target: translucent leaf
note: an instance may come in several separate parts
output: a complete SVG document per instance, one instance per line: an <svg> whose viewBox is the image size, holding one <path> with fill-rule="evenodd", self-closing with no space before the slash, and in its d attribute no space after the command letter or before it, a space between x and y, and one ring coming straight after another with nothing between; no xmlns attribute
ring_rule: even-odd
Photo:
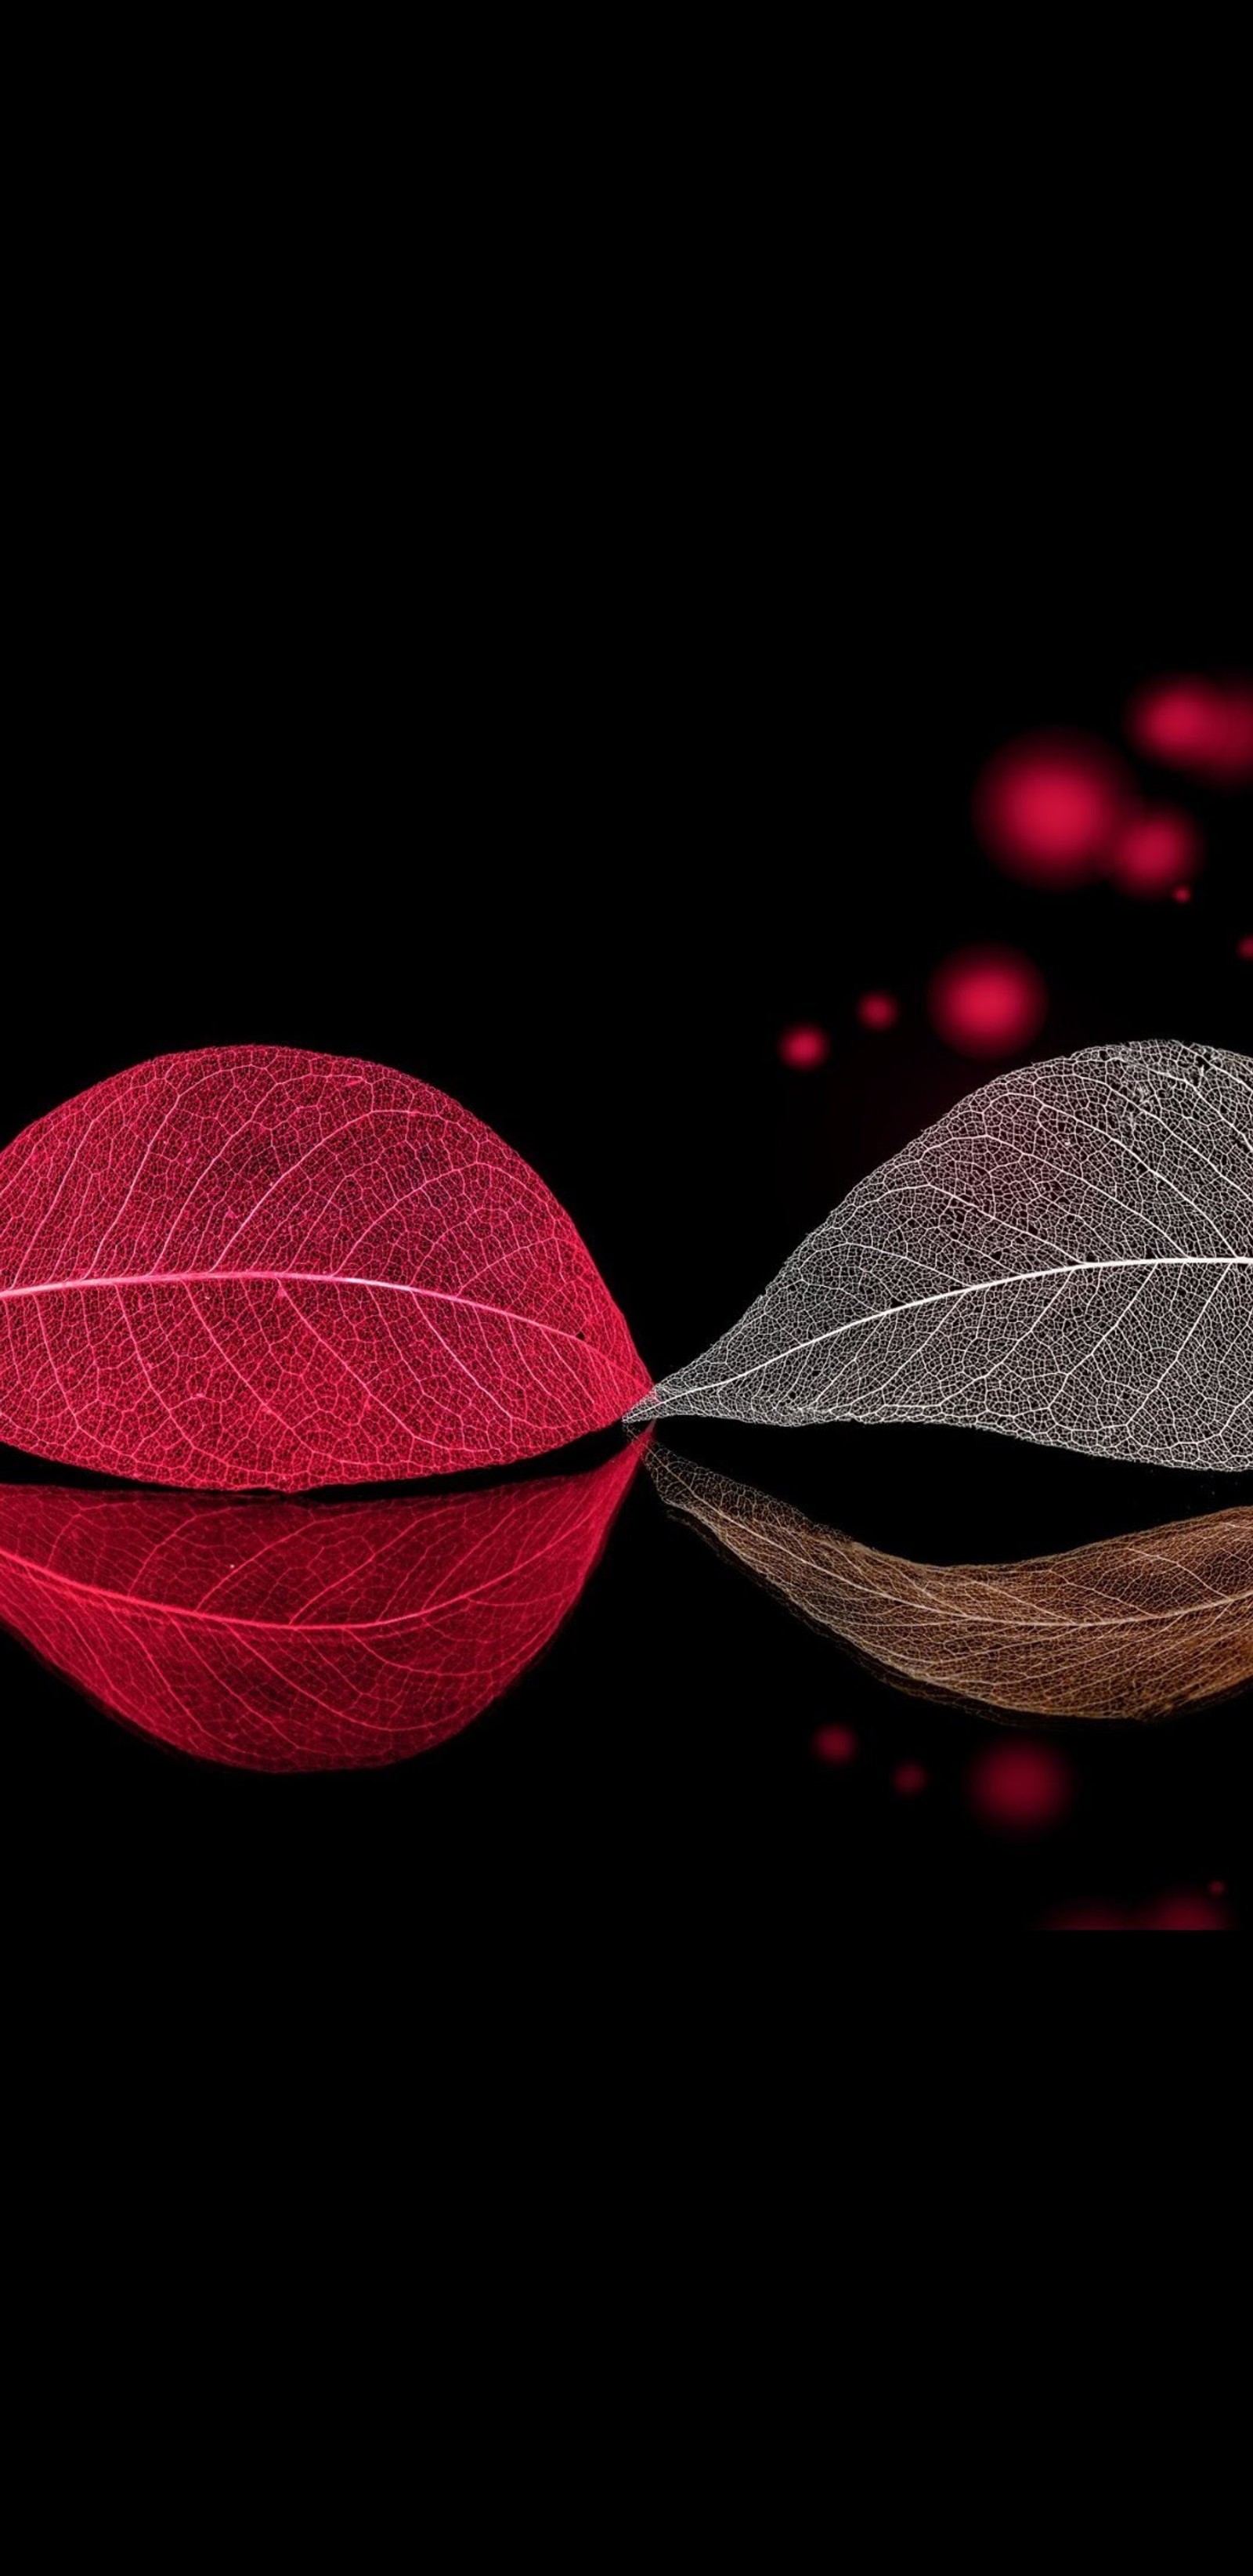
<svg viewBox="0 0 1253 2576"><path fill-rule="evenodd" d="M933 1422L971 1426L1109 1457L1228 1472L1253 1467L1253 1062L1211 1047L1152 1042L1104 1047L1016 1070L975 1092L858 1186L803 1244L743 1318L699 1359L664 1379L627 1416L633 1424L674 1415L719 1415L766 1424Z"/></svg>
<svg viewBox="0 0 1253 2576"><path fill-rule="evenodd" d="M498 1698L548 1644L586 1584L638 1460L638 1443L586 1472L420 1495L306 1502L28 1486L0 1487L0 1619L42 1658L111 1713L170 1746L220 1764L272 1771L374 1766L412 1756L456 1733Z"/></svg>
<svg viewBox="0 0 1253 2576"><path fill-rule="evenodd" d="M1253 1680L1253 1508L1244 1506L1043 1557L1000 1565L920 1565L883 1552L813 1522L785 1503L655 1447L647 1464L665 1503L799 1612L907 1690L929 1696L1054 1718L1146 1718L1229 1695Z"/></svg>
<svg viewBox="0 0 1253 2576"><path fill-rule="evenodd" d="M50 1113L0 1154L0 1437L42 1456L134 1479L193 1487L301 1489L506 1464L562 1445L613 1422L649 1382L624 1322L568 1216L520 1157L458 1103L411 1077L366 1063L282 1048L236 1047L161 1058L126 1071Z"/></svg>

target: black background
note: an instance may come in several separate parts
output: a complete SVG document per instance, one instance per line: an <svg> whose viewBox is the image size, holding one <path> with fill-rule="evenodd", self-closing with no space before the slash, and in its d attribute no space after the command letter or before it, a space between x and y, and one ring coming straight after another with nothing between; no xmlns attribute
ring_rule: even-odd
<svg viewBox="0 0 1253 2576"><path fill-rule="evenodd" d="M658 1376L721 1331L846 1186L994 1068L963 1063L929 1034L922 1004L929 967L964 941L1009 938L1037 958L1052 994L1038 1053L1158 1032L1249 1047L1253 972L1234 952L1253 922L1248 800L1184 793L1210 834L1210 866L1189 907L1024 891L987 865L969 828L970 785L987 752L1020 730L1064 723L1116 738L1128 689L1155 670L1242 662L1240 562L1186 506L1109 516L1110 469L1093 455L1063 492L1040 444L990 476L929 463L895 409L853 423L803 364L777 376L676 351L647 376L602 334L552 388L537 321L473 373L375 330L359 356L269 314L254 339L169 326L138 394L123 314L78 336L73 406L34 391L15 752L21 826L0 1064L2 1135L123 1065L170 1048L264 1039L382 1060L455 1093L535 1164L573 1215ZM1223 1878L1238 1911L1244 1708L1068 1738L1081 1783L1072 1820L1031 1846L997 1844L966 1817L962 1772L987 1722L907 1700L865 1677L664 1516L641 1475L585 1597L544 1660L459 1739L390 1773L277 1780L212 1771L132 1737L0 1639L11 1770L53 1908L157 1900L178 1920L255 1917L278 1952L342 1921L411 1923L450 1956L472 1927L503 1938L540 1909L632 1939L677 1906L700 1941L797 1910L837 1930L1017 1932L1070 1896L1136 1903ZM678 1423L670 1439L874 1542L925 1558L1008 1557L1247 1499L1247 1481L1171 1477L959 1433L834 1430L795 1437ZM831 1064L802 1077L777 1062L779 1028L812 1017L834 1033ZM836 1716L857 1725L862 1753L848 1772L814 1763L813 1728ZM900 994L901 1027L871 1037L852 1018L866 985ZM927 1765L925 1795L894 1797L889 1774L904 1757ZM44 1472L6 1452L6 1478Z"/></svg>

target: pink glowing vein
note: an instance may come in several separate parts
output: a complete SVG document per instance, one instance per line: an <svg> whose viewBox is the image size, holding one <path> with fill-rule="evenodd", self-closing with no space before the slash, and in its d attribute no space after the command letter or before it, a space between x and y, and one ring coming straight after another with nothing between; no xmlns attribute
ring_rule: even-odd
<svg viewBox="0 0 1253 2576"><path fill-rule="evenodd" d="M520 1558L455 1595L442 1595L423 1607L403 1613L337 1621L307 1621L300 1617L272 1621L236 1612L217 1612L119 1592L72 1578L1 1547L0 1560L13 1565L27 1580L90 1600L117 1606L122 1615L145 1614L169 1619L179 1625L189 1623L302 1637L325 1634L352 1634L379 1629L419 1625L483 1595L502 1582L510 1582L540 1564L570 1538L569 1526L563 1523L532 1555ZM358 1580L377 1559L378 1550L351 1571ZM250 1570L256 1559L248 1559L231 1575ZM408 1534L408 1528L386 1543L390 1548Z"/></svg>
<svg viewBox="0 0 1253 2576"><path fill-rule="evenodd" d="M142 1287L180 1286L189 1289L218 1283L231 1284L249 1283L288 1287L295 1284L386 1291L431 1302L448 1304L527 1326L550 1337L579 1341L584 1338L577 1330L555 1326L519 1311L486 1301L467 1298L455 1292L418 1287L407 1282L376 1279L344 1273L267 1270L209 1270L85 1276L0 1288L0 1303L99 1289L117 1291Z"/></svg>

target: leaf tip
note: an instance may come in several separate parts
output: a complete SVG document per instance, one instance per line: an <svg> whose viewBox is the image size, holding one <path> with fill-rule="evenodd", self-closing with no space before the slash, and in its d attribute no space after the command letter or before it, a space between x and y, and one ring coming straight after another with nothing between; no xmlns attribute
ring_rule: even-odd
<svg viewBox="0 0 1253 2576"><path fill-rule="evenodd" d="M621 1417L623 1427L629 1431L636 1430L659 1419L665 1408L660 1388L652 1387L631 1406Z"/></svg>

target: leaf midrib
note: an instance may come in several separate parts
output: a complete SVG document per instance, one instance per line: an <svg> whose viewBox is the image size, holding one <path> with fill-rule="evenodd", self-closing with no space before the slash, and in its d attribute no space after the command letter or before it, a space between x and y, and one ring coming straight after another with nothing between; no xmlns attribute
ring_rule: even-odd
<svg viewBox="0 0 1253 2576"><path fill-rule="evenodd" d="M858 1329L914 1311L1038 1280L1123 1269L1138 1270L1190 1266L1224 1269L1241 1266L1253 1267L1253 1254L1226 1252L1221 1254L1124 1257L1108 1260L1051 1265L954 1287L855 1316L808 1339L771 1350L764 1358L721 1379L687 1382L687 1371L676 1372L631 1409L637 1417L666 1394L668 1386L692 1395L715 1392Z"/></svg>
<svg viewBox="0 0 1253 2576"><path fill-rule="evenodd" d="M757 1533L760 1548L821 1581L828 1580L870 1599L936 1619L989 1628L1033 1629L1041 1639L1082 1626L1099 1632L1229 1613L1253 1598L1253 1586L1159 1609L1138 1609L1107 1616L1098 1613L1068 1619L1065 1614L1032 1618L1026 1610L1013 1608L1001 1619L990 1606L967 1607L894 1594L816 1561L814 1557L796 1550L767 1524ZM740 1563L774 1581L783 1596L794 1603L798 1600L785 1578L772 1574L759 1556L736 1543L741 1522L682 1478L674 1477L674 1491L662 1486L663 1500L716 1537ZM914 1575L1005 1577L1030 1565L1037 1570L1066 1564L1065 1555L1018 1561L998 1568L973 1563L942 1567L861 1548L856 1540L850 1544L877 1567L894 1567ZM1090 1558L1102 1552L1106 1543L1098 1541L1095 1548L1072 1551L1074 1557ZM829 1542L837 1533L820 1531L816 1535Z"/></svg>
<svg viewBox="0 0 1253 2576"><path fill-rule="evenodd" d="M1002 1618L992 1608L931 1601L892 1592L819 1565L767 1536L762 1544L820 1581L828 1581L866 1599L938 1621L991 1630L1010 1629L1039 1643L1081 1629L1098 1633L1232 1613L1253 1598L1253 1586L1161 1609L1137 1610L1108 1617L1097 1613L1032 1615L1027 1609L1012 1609ZM978 1577L1021 1570L1021 1564L1000 1569L979 1565L939 1567L883 1554L882 1563L901 1567L911 1573ZM758 1560L741 1550L727 1534L738 1525L721 1514L715 1521L694 1512L704 1527L716 1531L739 1562L765 1572ZM796 1603L797 1595L788 1589L785 1579L774 1577L783 1596ZM1038 1560L1041 1565L1059 1563L1057 1557Z"/></svg>
<svg viewBox="0 0 1253 2576"><path fill-rule="evenodd" d="M561 1546L570 1533L560 1529L534 1552L462 1591L411 1612L352 1621L303 1622L297 1619L269 1620L179 1605L147 1596L133 1596L73 1578L2 1547L0 1560L13 1566L21 1576L35 1584L71 1593L126 1614L144 1614L174 1621L297 1638L325 1635L365 1635L389 1628L416 1626L472 1601L537 1566Z"/></svg>
<svg viewBox="0 0 1253 2576"><path fill-rule="evenodd" d="M94 1290L124 1290L130 1288L176 1286L201 1288L218 1284L308 1285L383 1291L453 1306L526 1326L551 1337L587 1343L587 1337L574 1329L554 1326L536 1317L489 1302L461 1296L454 1292L421 1287L407 1282L328 1272L211 1269L200 1271L160 1271L149 1273L75 1277L0 1288L0 1303Z"/></svg>

